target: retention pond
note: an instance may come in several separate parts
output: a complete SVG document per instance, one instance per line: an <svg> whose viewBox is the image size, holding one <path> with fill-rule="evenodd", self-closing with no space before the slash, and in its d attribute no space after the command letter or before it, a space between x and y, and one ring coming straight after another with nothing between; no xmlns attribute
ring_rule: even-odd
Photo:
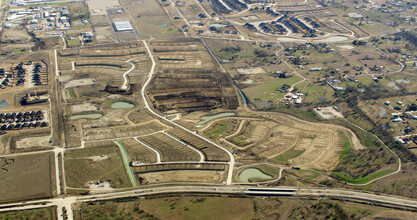
<svg viewBox="0 0 417 220"><path fill-rule="evenodd" d="M226 112L224 113L220 113L215 115L209 116L205 116L201 117L201 121L197 122L196 125L203 125L212 120L219 118L233 116L237 113L231 112Z"/></svg>
<svg viewBox="0 0 417 220"><path fill-rule="evenodd" d="M0 109L10 108L11 106L12 105L8 103L7 100L3 99L1 100L0 101Z"/></svg>
<svg viewBox="0 0 417 220"><path fill-rule="evenodd" d="M111 107L111 108L118 109L124 109L133 108L134 106L133 104L126 102L116 102L112 104Z"/></svg>
<svg viewBox="0 0 417 220"><path fill-rule="evenodd" d="M267 180L272 179L272 176L266 174L259 170L260 169L254 168L250 168L246 169L240 173L239 178L240 181L248 183L251 182L252 179L256 179Z"/></svg>

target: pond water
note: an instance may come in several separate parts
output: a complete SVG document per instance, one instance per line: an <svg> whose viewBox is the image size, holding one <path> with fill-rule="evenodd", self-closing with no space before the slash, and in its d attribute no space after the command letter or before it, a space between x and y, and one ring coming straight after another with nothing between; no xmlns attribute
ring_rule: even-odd
<svg viewBox="0 0 417 220"><path fill-rule="evenodd" d="M157 24L158 26L163 27L168 27L168 24Z"/></svg>
<svg viewBox="0 0 417 220"><path fill-rule="evenodd" d="M239 180L243 182L251 182L249 181L252 177L253 178L268 179L266 180L272 179L272 176L266 174L259 170L260 169L254 168L248 168L241 172L239 176Z"/></svg>
<svg viewBox="0 0 417 220"><path fill-rule="evenodd" d="M122 109L133 108L134 106L133 104L126 102L116 102L112 104L111 107L112 108L118 109Z"/></svg>
<svg viewBox="0 0 417 220"><path fill-rule="evenodd" d="M331 37L319 40L316 41L318 42L336 42L348 40L348 38L344 36L333 36Z"/></svg>
<svg viewBox="0 0 417 220"><path fill-rule="evenodd" d="M212 120L223 117L233 116L237 113L231 112L224 112L226 113L222 113L210 116L205 116L201 117L201 121L199 121L199 122L195 124L198 125L203 125Z"/></svg>
<svg viewBox="0 0 417 220"><path fill-rule="evenodd" d="M306 40L302 39L293 38L287 37L279 37L278 36L277 41L284 42L306 42Z"/></svg>
<svg viewBox="0 0 417 220"><path fill-rule="evenodd" d="M0 109L3 109L12 107L11 104L8 103L7 100L3 99L1 100L0 101Z"/></svg>
<svg viewBox="0 0 417 220"><path fill-rule="evenodd" d="M230 25L220 24L213 24L209 26L211 27L220 28L224 27L228 27Z"/></svg>
<svg viewBox="0 0 417 220"><path fill-rule="evenodd" d="M97 113L92 113L90 114L86 114L74 115L70 117L71 120L82 119L82 118L89 119L97 119L103 116L101 115L103 114Z"/></svg>

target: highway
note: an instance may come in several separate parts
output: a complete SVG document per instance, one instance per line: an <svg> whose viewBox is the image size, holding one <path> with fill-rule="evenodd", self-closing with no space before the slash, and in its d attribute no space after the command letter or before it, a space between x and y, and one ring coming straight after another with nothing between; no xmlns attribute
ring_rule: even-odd
<svg viewBox="0 0 417 220"><path fill-rule="evenodd" d="M325 197L375 205L412 210L417 210L417 200L399 197L384 195L380 195L358 191L339 189L312 188L280 187L228 186L162 186L155 188L145 188L119 192L115 192L103 194L80 196L76 196L48 199L42 199L38 200L0 205L0 212L31 209L56 206L58 209L59 217L63 218L62 207L68 207L67 215L68 219L73 219L73 213L70 207L76 203L85 202L90 202L133 197L140 197L161 194L182 194L186 193L230 195L245 195L249 197L254 196L278 196L306 198L314 197L315 198Z"/></svg>

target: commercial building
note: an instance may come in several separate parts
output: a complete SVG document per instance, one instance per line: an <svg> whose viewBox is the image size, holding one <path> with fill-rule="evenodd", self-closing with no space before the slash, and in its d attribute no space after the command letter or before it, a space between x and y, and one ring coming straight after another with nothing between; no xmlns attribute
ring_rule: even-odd
<svg viewBox="0 0 417 220"><path fill-rule="evenodd" d="M133 28L130 22L128 21L118 21L120 22L115 22L113 23L116 31L129 31L133 30Z"/></svg>

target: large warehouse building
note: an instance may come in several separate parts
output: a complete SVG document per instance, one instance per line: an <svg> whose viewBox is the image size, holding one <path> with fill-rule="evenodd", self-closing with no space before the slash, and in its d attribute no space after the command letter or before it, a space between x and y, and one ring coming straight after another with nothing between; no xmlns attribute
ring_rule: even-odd
<svg viewBox="0 0 417 220"><path fill-rule="evenodd" d="M133 30L133 28L130 22L128 21L118 21L120 22L115 22L113 23L116 31L129 31Z"/></svg>

